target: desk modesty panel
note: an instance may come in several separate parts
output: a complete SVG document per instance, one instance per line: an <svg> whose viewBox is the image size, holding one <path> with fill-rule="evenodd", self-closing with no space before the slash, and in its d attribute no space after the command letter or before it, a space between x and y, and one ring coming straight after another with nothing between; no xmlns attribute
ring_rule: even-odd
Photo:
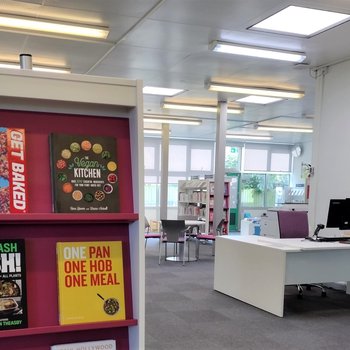
<svg viewBox="0 0 350 350"><path fill-rule="evenodd" d="M350 281L350 269L344 268L350 262L350 245L337 242L313 242L302 239L277 239L255 236L222 236L217 238L214 273L214 289L235 298L272 313L283 318L284 292L285 285L293 284L347 281Z"/></svg>

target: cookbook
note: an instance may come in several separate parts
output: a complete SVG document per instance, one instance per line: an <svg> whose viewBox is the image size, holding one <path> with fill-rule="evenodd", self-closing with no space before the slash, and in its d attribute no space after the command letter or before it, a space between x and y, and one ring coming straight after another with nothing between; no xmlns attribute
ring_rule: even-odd
<svg viewBox="0 0 350 350"><path fill-rule="evenodd" d="M27 192L26 157L25 130L20 128L10 128L0 127L0 213L26 213L28 210Z"/></svg>
<svg viewBox="0 0 350 350"><path fill-rule="evenodd" d="M106 321L125 320L125 305L123 264L122 245L122 241L94 241L92 242L58 242L56 246L57 254L59 298L59 320L61 325Z"/></svg>
<svg viewBox="0 0 350 350"><path fill-rule="evenodd" d="M27 312L26 285L25 245L25 241L22 239L10 239L6 240L0 240L0 330L7 330L11 329L24 328L28 327Z"/></svg>
<svg viewBox="0 0 350 350"><path fill-rule="evenodd" d="M52 133L49 140L50 148L53 206L55 212L64 213L94 213L119 212L119 196L118 165L116 145L116 141L114 137L83 135L71 135Z"/></svg>

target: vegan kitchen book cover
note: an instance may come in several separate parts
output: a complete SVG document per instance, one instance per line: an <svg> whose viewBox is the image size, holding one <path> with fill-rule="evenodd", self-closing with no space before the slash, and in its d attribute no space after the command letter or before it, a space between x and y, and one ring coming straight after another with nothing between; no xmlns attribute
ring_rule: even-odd
<svg viewBox="0 0 350 350"><path fill-rule="evenodd" d="M124 320L126 316L125 307L124 281L122 247L122 241L95 241L91 242L56 242L58 273L59 317L60 325L78 324L82 323Z"/></svg>
<svg viewBox="0 0 350 350"><path fill-rule="evenodd" d="M25 241L22 239L10 239L6 240L0 240L0 330L7 330L11 329L24 328L28 327L27 314L26 283L25 247Z"/></svg>
<svg viewBox="0 0 350 350"><path fill-rule="evenodd" d="M17 128L0 127L0 213L26 213L28 204L27 197L26 159L25 129Z"/></svg>
<svg viewBox="0 0 350 350"><path fill-rule="evenodd" d="M96 213L119 212L118 166L116 143L116 139L112 137L85 135L73 135L53 133L49 137L52 181L53 206L55 212L66 213Z"/></svg>

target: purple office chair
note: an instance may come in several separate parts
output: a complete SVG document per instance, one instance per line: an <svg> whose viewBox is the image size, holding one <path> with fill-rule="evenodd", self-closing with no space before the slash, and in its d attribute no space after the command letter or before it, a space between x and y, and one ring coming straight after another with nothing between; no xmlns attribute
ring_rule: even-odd
<svg viewBox="0 0 350 350"><path fill-rule="evenodd" d="M280 235L280 239L291 238L305 238L309 236L308 214L307 211L281 211L283 210L277 212L278 216ZM322 285L316 284L305 284L306 289L310 290L312 286L316 287L321 289L321 296L324 297L326 296L326 292ZM303 285L297 285L298 291L298 297L302 299L303 293Z"/></svg>

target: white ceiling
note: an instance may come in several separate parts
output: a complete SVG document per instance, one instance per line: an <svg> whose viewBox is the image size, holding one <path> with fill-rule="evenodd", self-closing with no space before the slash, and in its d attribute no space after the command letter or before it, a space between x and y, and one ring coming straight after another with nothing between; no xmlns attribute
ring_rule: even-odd
<svg viewBox="0 0 350 350"><path fill-rule="evenodd" d="M145 85L159 86L186 89L175 99L190 101L218 101L217 94L206 89L205 82L208 78L229 82L259 85L305 91L305 97L300 100L287 100L263 106L246 104L243 115L229 116L228 129L233 133L242 132L253 133L256 121L272 120L268 124L312 126L314 114L314 102L315 80L312 73L314 68L350 58L350 21L308 39L284 35L252 31L247 28L290 4L345 13L350 13L350 0L283 1L279 0L62 0L32 0L16 1L0 0L0 12L58 19L74 22L86 22L110 27L110 33L106 41L73 40L0 31L0 60L18 60L19 54L24 53L32 54L34 64L49 64L69 67L73 73L108 76L143 80ZM208 45L214 39L305 52L307 56L307 64L297 65L290 63L220 54L208 50ZM144 95L144 111L148 113L198 116L203 119L202 126L171 126L171 137L215 139L216 114L161 110L162 97ZM273 141L293 144L311 140L312 136L308 134L280 133L273 132ZM231 94L219 97L233 101L243 96Z"/></svg>

